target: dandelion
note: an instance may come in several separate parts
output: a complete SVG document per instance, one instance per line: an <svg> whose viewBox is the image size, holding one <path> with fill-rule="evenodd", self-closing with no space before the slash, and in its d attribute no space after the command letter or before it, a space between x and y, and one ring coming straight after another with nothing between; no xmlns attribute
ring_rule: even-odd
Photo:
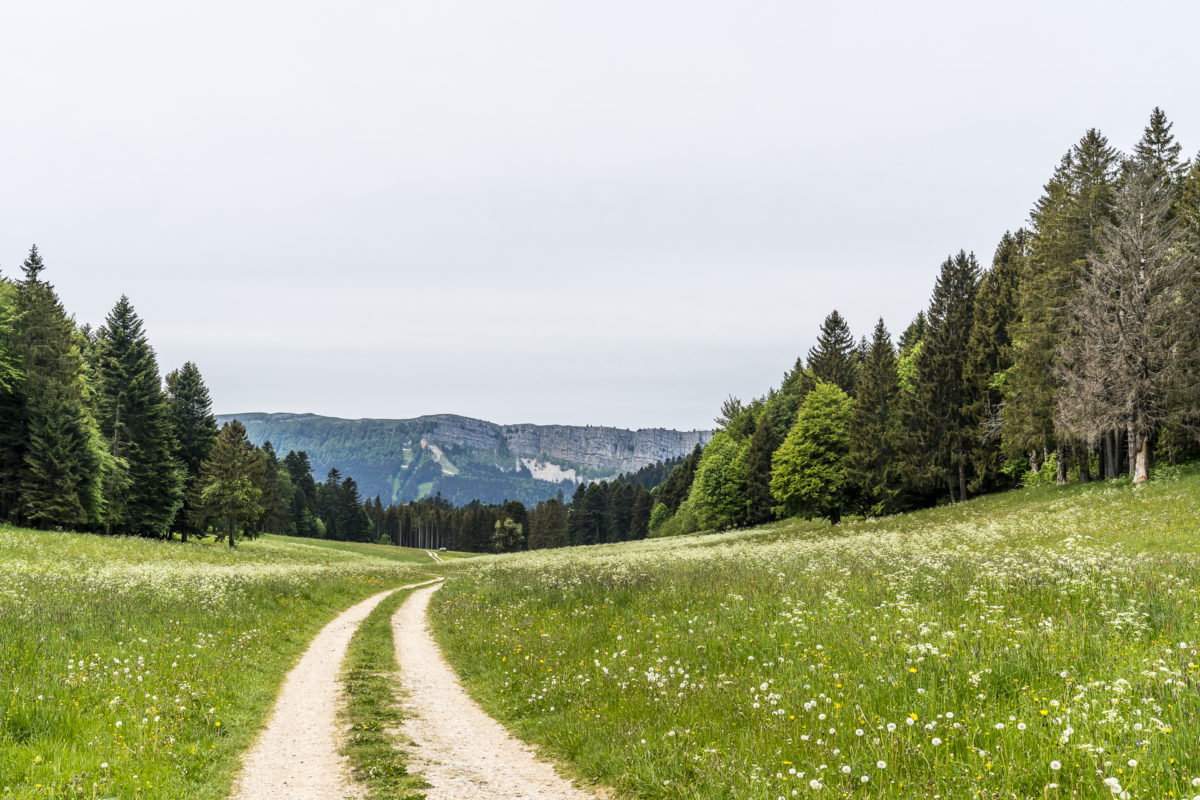
<svg viewBox="0 0 1200 800"><path fill-rule="evenodd" d="M1056 772L1061 769L1061 762L1057 760L1052 760L1050 763L1050 769Z"/></svg>
<svg viewBox="0 0 1200 800"><path fill-rule="evenodd" d="M878 760L876 764L877 769L881 770L886 769L887 765L886 761L882 760Z"/></svg>

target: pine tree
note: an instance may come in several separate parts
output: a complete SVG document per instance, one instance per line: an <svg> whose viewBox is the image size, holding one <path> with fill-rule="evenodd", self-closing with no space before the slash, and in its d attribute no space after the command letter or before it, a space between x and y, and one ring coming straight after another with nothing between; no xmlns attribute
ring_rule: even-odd
<svg viewBox="0 0 1200 800"><path fill-rule="evenodd" d="M650 518L653 504L652 495L639 483L635 487L634 500L630 519L629 538L633 540L645 539L648 535Z"/></svg>
<svg viewBox="0 0 1200 800"><path fill-rule="evenodd" d="M1017 321L1020 279L1026 268L1027 233L1022 229L1014 233L1006 232L996 249L991 268L982 277L977 294L964 374L967 394L967 417L975 429L971 458L975 476L970 487L975 492L997 489L1002 478L1000 440L1004 380L1013 363L1011 330Z"/></svg>
<svg viewBox="0 0 1200 800"><path fill-rule="evenodd" d="M899 398L900 388L895 349L882 317L875 327L859 379L849 434L849 450L847 458L848 478L858 491L865 511L873 516L896 511L900 488L897 472L899 437Z"/></svg>
<svg viewBox="0 0 1200 800"><path fill-rule="evenodd" d="M210 395L197 366L189 360L182 367L166 375L168 418L176 447L174 455L185 471L182 506L176 515L173 528L180 531L185 543L189 532L194 532L191 520L195 502L195 489L201 466L215 442L218 432Z"/></svg>
<svg viewBox="0 0 1200 800"><path fill-rule="evenodd" d="M834 310L823 321L817 343L809 352L807 366L814 378L835 384L848 394L853 395L857 376L857 371L854 339L847 324L838 311Z"/></svg>
<svg viewBox="0 0 1200 800"><path fill-rule="evenodd" d="M163 391L155 356L143 330L143 324L126 296L122 296L97 332L96 370L99 386L99 421L102 433L108 439L111 455L126 464L127 486L109 496L110 524L127 533L151 536L165 536L182 502L184 473L175 457L177 446L173 437L167 399Z"/></svg>
<svg viewBox="0 0 1200 800"><path fill-rule="evenodd" d="M248 439L244 426L236 419L223 425L207 459L203 462L198 483L198 502L194 512L198 518L194 521L200 528L210 523L216 525L220 538L226 539L230 548L235 547L236 537L243 528L248 528L262 515L261 491L255 484L255 473L260 463L260 456Z"/></svg>
<svg viewBox="0 0 1200 800"><path fill-rule="evenodd" d="M771 488L778 505L776 512L783 516L825 517L836 526L850 503L851 486L848 479L846 462L849 449L849 428L853 412L853 400L835 384L819 381L801 406L796 423L775 455L772 473Z"/></svg>
<svg viewBox="0 0 1200 800"><path fill-rule="evenodd" d="M974 255L962 251L943 263L935 286L927 316L927 330L917 362L917 375L911 427L916 439L918 461L916 473L917 482L932 486L939 482L950 487L952 497L956 477L959 490L959 499L965 499L967 488L967 470L974 430L966 411L968 402L964 373L969 338L973 323L974 306L979 277L979 269Z"/></svg>
<svg viewBox="0 0 1200 800"><path fill-rule="evenodd" d="M61 386L51 385L30 409L29 422L29 445L25 454L26 473L23 483L23 518L41 527L59 526L77 528L89 523L95 503L95 476L99 471L100 465L86 420L78 413L78 407Z"/></svg>

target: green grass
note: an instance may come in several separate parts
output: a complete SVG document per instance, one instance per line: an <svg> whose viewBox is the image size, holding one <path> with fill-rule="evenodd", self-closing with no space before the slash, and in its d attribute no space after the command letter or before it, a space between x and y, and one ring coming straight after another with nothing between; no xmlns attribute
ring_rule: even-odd
<svg viewBox="0 0 1200 800"><path fill-rule="evenodd" d="M262 538L266 541L277 541L302 546L321 548L403 563L430 565L431 561L425 548L396 547L392 545L368 543L346 542L274 535L267 535ZM438 554L444 559L468 558L477 554L458 552L442 552Z"/></svg>
<svg viewBox="0 0 1200 800"><path fill-rule="evenodd" d="M1135 489L1125 482L1024 490L917 513L831 527L787 521L749 531L479 559L464 564L433 600L436 634L470 689L488 711L583 775L639 798L942 797L1031 798L1194 797L1200 775L1200 471L1160 470L1155 483Z"/></svg>
<svg viewBox="0 0 1200 800"><path fill-rule="evenodd" d="M428 786L419 776L408 773L406 766L406 756L396 732L403 719L397 700L399 689L397 678L399 667L396 660L391 618L402 603L412 593L410 589L396 592L381 602L361 624L350 643L342 675L347 705L342 716L351 731L342 751L350 760L354 777L367 791L367 800L419 800L425 796L422 789Z"/></svg>
<svg viewBox="0 0 1200 800"><path fill-rule="evenodd" d="M0 527L0 786L0 798L225 798L240 756L265 721L284 675L320 628L344 608L386 588L423 579L438 568L427 560L410 564L270 537L242 544L235 550L203 543L187 544Z"/></svg>

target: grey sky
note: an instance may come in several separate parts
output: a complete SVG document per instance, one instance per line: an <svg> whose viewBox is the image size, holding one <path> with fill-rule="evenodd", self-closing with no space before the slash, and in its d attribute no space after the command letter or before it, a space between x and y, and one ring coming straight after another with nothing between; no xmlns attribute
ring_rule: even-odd
<svg viewBox="0 0 1200 800"><path fill-rule="evenodd" d="M405 417L448 411L505 422L707 427L725 394L762 394L812 344L821 319L836 306L861 336L881 314L895 335L926 302L939 262L961 247L987 263L1002 232L1020 226L1060 155L1092 125L1125 150L1137 140L1154 105L1164 107L1188 156L1200 149L1199 6L1192 3L915 3L446 1L428 2L85 2L0 5L0 94L5 110L0 162L0 271L14 276L29 244L37 241L65 304L80 320L98 323L122 292L143 316L164 372L191 358L199 364L220 411L311 411L341 416Z"/></svg>

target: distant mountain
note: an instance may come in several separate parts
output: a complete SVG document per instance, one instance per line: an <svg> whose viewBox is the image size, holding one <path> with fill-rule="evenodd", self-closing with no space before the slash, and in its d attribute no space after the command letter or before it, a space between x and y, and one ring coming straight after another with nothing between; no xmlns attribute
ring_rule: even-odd
<svg viewBox="0 0 1200 800"><path fill-rule="evenodd" d="M384 502L400 503L439 493L457 506L475 499L490 503L512 498L530 504L554 496L560 489L568 499L579 482L605 479L687 453L710 438L712 432L657 429L626 430L608 427L575 426L503 425L455 415L434 415L405 420L371 419L350 420L309 414L250 413L217 416L219 424L236 418L244 424L252 442L259 444L268 439L281 457L291 450L306 450L319 482L333 466L356 480L365 499L380 495Z"/></svg>

